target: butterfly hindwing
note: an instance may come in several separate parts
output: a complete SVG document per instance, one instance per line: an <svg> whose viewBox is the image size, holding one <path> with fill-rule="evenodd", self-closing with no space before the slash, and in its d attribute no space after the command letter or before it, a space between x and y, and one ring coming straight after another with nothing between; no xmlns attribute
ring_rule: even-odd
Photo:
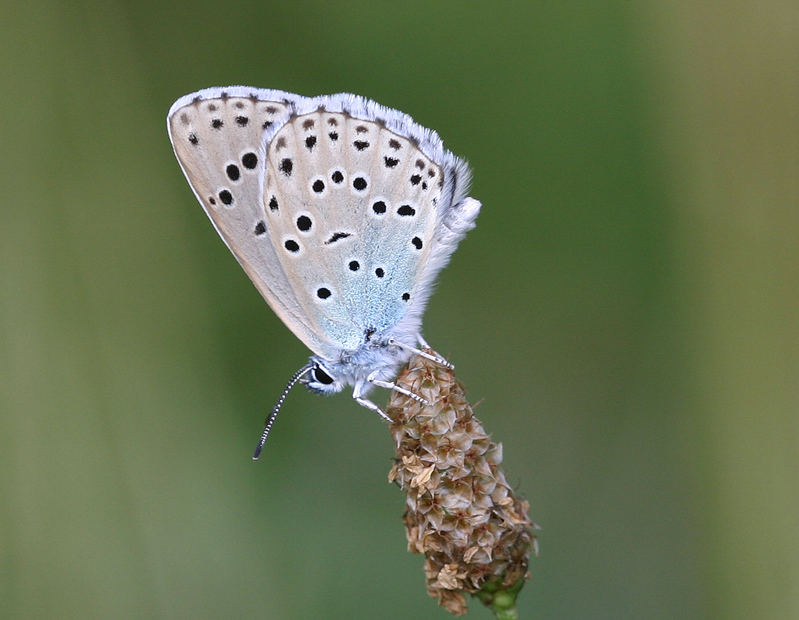
<svg viewBox="0 0 799 620"><path fill-rule="evenodd" d="M269 234L294 288L294 295L306 313L337 347L349 351L364 343L367 333L382 332L399 323L416 295L414 288L423 269L437 225L437 207L442 192L442 170L410 140L391 131L378 121L354 117L328 102L312 112L294 115L268 138L264 190Z"/></svg>

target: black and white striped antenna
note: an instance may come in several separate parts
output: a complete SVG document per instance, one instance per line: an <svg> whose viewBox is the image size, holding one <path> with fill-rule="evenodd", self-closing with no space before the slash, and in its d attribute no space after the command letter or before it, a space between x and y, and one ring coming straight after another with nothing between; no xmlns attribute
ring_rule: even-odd
<svg viewBox="0 0 799 620"><path fill-rule="evenodd" d="M299 379L313 368L312 364L308 363L297 371L292 376L265 421L265 427L253 456L253 460L258 460L261 452L270 432L272 426L289 392Z"/></svg>

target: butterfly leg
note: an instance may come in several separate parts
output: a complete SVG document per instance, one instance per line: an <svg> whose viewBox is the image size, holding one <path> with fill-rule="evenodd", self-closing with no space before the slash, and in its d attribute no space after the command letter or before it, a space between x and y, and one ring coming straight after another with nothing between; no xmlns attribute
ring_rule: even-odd
<svg viewBox="0 0 799 620"><path fill-rule="evenodd" d="M377 405L371 401L363 397L363 388L365 384L362 382L357 382L353 391L353 398L361 405L379 414L382 418L392 424L393 420Z"/></svg>
<svg viewBox="0 0 799 620"><path fill-rule="evenodd" d="M454 365L444 358L436 355L433 355L415 347L399 342L393 338L390 338L387 343L412 352L431 361L451 370L454 370ZM426 341L420 335L418 338L420 346L426 349L432 349Z"/></svg>
<svg viewBox="0 0 799 620"><path fill-rule="evenodd" d="M418 395L392 382L380 380L376 378L377 371L373 371L367 378L367 381L371 384L398 392L411 398L427 406L430 402Z"/></svg>

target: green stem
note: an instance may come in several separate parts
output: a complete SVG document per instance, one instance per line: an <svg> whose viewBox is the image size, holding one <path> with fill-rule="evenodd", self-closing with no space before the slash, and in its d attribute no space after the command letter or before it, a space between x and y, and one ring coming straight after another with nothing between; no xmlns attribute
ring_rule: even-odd
<svg viewBox="0 0 799 620"><path fill-rule="evenodd" d="M505 591L500 591L492 596L490 602L480 597L484 604L492 610L497 620L518 620L518 614L516 606L516 593L512 593Z"/></svg>
<svg viewBox="0 0 799 620"><path fill-rule="evenodd" d="M496 620L518 620L519 616L517 610L514 605L513 607L505 609L499 609L495 607L493 609L495 616Z"/></svg>
<svg viewBox="0 0 799 620"><path fill-rule="evenodd" d="M524 584L524 578L521 578L515 583L509 587L502 588L500 584L502 583L502 577L498 580L484 584L481 590L475 593L474 596L480 599L482 603L492 610L497 620L518 620L518 612L516 606L516 599L520 590Z"/></svg>

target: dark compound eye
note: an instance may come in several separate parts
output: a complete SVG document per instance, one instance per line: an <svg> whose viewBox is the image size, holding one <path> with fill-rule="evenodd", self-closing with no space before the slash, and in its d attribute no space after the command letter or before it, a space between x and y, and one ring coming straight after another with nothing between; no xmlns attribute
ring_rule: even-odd
<svg viewBox="0 0 799 620"><path fill-rule="evenodd" d="M326 385L331 385L335 380L331 377L324 371L319 366L315 366L312 372L314 381Z"/></svg>

